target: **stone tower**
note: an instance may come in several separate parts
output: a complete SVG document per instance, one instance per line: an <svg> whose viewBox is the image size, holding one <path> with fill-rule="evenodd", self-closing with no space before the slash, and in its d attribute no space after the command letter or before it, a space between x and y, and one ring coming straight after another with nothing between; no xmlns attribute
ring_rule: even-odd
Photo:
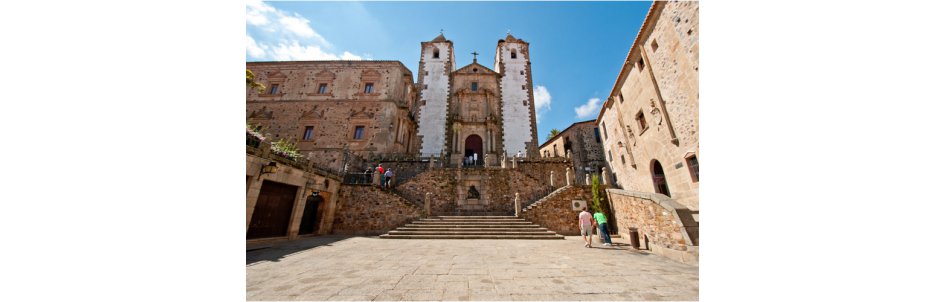
<svg viewBox="0 0 944 302"><path fill-rule="evenodd" d="M455 60L453 42L445 38L442 33L429 42L421 42L421 57L418 72L418 88L420 92L419 128L417 137L420 141L420 154L425 155L439 155L446 145L446 122L448 105L447 101L450 93L451 79L450 75L455 69Z"/></svg>
<svg viewBox="0 0 944 302"><path fill-rule="evenodd" d="M505 149L511 157L519 151L530 157L538 157L537 133L531 67L529 56L529 43L516 38L509 33L505 39L498 41L495 58L495 71L501 75L501 92L504 135L503 139Z"/></svg>

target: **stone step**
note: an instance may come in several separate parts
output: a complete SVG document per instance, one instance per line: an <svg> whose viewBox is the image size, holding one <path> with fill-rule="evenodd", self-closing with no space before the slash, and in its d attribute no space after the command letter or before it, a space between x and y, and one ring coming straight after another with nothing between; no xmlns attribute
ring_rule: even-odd
<svg viewBox="0 0 944 302"><path fill-rule="evenodd" d="M508 221L525 221L524 218L489 218L485 217L475 218L459 218L443 217L441 218L431 217L429 218L421 218L416 220L421 221L493 221L497 222Z"/></svg>
<svg viewBox="0 0 944 302"><path fill-rule="evenodd" d="M516 222L521 223L526 223L529 222L523 219L519 220L490 220L484 219L474 220L470 219L454 220L444 219L446 220L430 219L421 219L413 221L414 223L419 222L433 222L456 223L484 223L493 224L512 223Z"/></svg>
<svg viewBox="0 0 944 302"><path fill-rule="evenodd" d="M494 220L433 220L427 221L421 220L417 220L412 222L414 224L431 224L429 225L438 224L501 224L506 225L529 224L533 224L528 221L516 221Z"/></svg>
<svg viewBox="0 0 944 302"><path fill-rule="evenodd" d="M432 227L445 228L539 228L539 225L531 224L490 224L418 224L411 223L404 226L407 227L417 227L428 228Z"/></svg>
<svg viewBox="0 0 944 302"><path fill-rule="evenodd" d="M396 230L388 232L389 235L529 235L527 236L536 235L556 235L556 233L551 231L478 231L444 231L440 230L434 231L424 231L402 230Z"/></svg>
<svg viewBox="0 0 944 302"><path fill-rule="evenodd" d="M438 216L430 216L429 218L452 219L521 219L520 217L512 216L453 216L442 215Z"/></svg>
<svg viewBox="0 0 944 302"><path fill-rule="evenodd" d="M536 239L543 240L564 239L564 236L560 235L396 235L385 234L378 236L383 239L529 239L533 240Z"/></svg>
<svg viewBox="0 0 944 302"><path fill-rule="evenodd" d="M489 227L481 228L438 228L416 227L400 227L395 230L402 231L503 231L526 232L543 232L548 231L547 229L542 227L528 228L503 228L499 227L487 228Z"/></svg>

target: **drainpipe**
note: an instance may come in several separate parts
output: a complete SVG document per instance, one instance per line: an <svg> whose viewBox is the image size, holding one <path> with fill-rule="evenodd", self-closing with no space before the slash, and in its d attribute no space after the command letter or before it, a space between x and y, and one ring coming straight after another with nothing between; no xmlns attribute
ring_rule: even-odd
<svg viewBox="0 0 944 302"><path fill-rule="evenodd" d="M677 146L679 145L679 141L672 125L671 120L665 106L665 103L655 77L652 69L653 65L649 59L646 53L645 47L641 47L640 52L645 61L645 64L649 65L648 71L657 95L659 102L660 108L666 121L670 134L671 142Z"/></svg>

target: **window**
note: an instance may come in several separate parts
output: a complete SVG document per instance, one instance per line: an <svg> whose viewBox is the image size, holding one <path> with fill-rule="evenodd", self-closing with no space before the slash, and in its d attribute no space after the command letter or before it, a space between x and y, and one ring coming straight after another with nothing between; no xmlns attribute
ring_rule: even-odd
<svg viewBox="0 0 944 302"><path fill-rule="evenodd" d="M623 103L624 99L622 93L620 92L618 96L619 98L619 102L622 103Z"/></svg>
<svg viewBox="0 0 944 302"><path fill-rule="evenodd" d="M326 94L327 90L327 85L326 83L322 83L319 85L318 92L320 94Z"/></svg>
<svg viewBox="0 0 944 302"><path fill-rule="evenodd" d="M516 49L512 49L511 54L511 59L515 59L517 58L517 54Z"/></svg>
<svg viewBox="0 0 944 302"><path fill-rule="evenodd" d="M624 165L626 164L625 156L624 155L620 155L623 166Z"/></svg>
<svg viewBox="0 0 944 302"><path fill-rule="evenodd" d="M609 157L609 161L612 162L613 160L612 154L611 150L606 151L608 152Z"/></svg>
<svg viewBox="0 0 944 302"><path fill-rule="evenodd" d="M524 106L527 106L527 100L523 100L522 102Z"/></svg>
<svg viewBox="0 0 944 302"><path fill-rule="evenodd" d="M471 85L471 90L473 91L477 91L478 85L478 83L476 82L472 82Z"/></svg>
<svg viewBox="0 0 944 302"><path fill-rule="evenodd" d="M520 71L520 75L524 75L524 71L522 71L524 70Z"/></svg>
<svg viewBox="0 0 944 302"><path fill-rule="evenodd" d="M686 162L688 163L689 170L693 180L693 182L698 182L699 180L699 172L698 163L696 155L693 154L686 158Z"/></svg>
<svg viewBox="0 0 944 302"><path fill-rule="evenodd" d="M652 51L655 52L656 52L659 46L656 40L654 39L651 44Z"/></svg>
<svg viewBox="0 0 944 302"><path fill-rule="evenodd" d="M303 140L312 140L313 134L313 126L306 126L305 131L303 136Z"/></svg>
<svg viewBox="0 0 944 302"><path fill-rule="evenodd" d="M601 142L600 137L600 135L599 128L594 128L594 131L596 142L599 143Z"/></svg>
<svg viewBox="0 0 944 302"><path fill-rule="evenodd" d="M643 111L639 111L636 116L636 120L639 126L640 130L640 134L648 128L644 115Z"/></svg>
<svg viewBox="0 0 944 302"><path fill-rule="evenodd" d="M279 92L279 84L271 84L269 91L269 94L278 94Z"/></svg>
<svg viewBox="0 0 944 302"><path fill-rule="evenodd" d="M637 63L637 67L640 69L643 69L645 66L645 64L642 58L641 57Z"/></svg>
<svg viewBox="0 0 944 302"><path fill-rule="evenodd" d="M606 127L605 126L605 122L602 122L601 125L602 129L603 127L604 140L606 140L608 136L607 133Z"/></svg>
<svg viewBox="0 0 944 302"><path fill-rule="evenodd" d="M373 83L366 83L364 91L364 93L373 93Z"/></svg>
<svg viewBox="0 0 944 302"><path fill-rule="evenodd" d="M364 135L364 126L357 126L355 127L354 138L356 140L363 139Z"/></svg>
<svg viewBox="0 0 944 302"><path fill-rule="evenodd" d="M440 57L440 53L438 48L434 48L433 54L433 58L438 59Z"/></svg>

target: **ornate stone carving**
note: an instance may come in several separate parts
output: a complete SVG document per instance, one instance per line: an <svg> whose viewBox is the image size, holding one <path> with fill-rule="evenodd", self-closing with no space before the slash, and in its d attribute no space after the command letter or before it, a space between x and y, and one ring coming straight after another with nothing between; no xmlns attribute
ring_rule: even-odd
<svg viewBox="0 0 944 302"><path fill-rule="evenodd" d="M662 123L663 118L661 112L656 106L654 102L651 98L650 102L651 110L650 108L650 113L653 117L653 119L656 123L657 125L661 125Z"/></svg>

